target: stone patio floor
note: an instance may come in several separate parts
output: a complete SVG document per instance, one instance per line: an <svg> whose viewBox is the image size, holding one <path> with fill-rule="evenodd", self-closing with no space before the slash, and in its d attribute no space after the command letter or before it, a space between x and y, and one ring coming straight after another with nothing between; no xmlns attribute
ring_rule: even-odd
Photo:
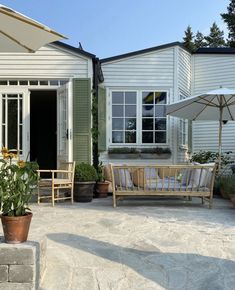
<svg viewBox="0 0 235 290"><path fill-rule="evenodd" d="M110 196L105 199L95 199L90 203L59 203L53 208L48 204L37 205L33 204L31 208L34 214L31 226L29 239L33 239L44 234L47 235L47 269L41 284L41 290L148 290L168 289L217 290L235 289L235 209L230 201L214 198L214 208L210 211L206 205L202 205L196 197L192 202L173 199L156 199L122 200L116 209L112 209L112 200Z"/></svg>

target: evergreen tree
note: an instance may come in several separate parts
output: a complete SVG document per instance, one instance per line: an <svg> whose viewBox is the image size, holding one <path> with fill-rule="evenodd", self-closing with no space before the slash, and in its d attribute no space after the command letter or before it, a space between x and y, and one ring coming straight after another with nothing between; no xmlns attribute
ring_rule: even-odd
<svg viewBox="0 0 235 290"><path fill-rule="evenodd" d="M227 8L227 13L222 13L221 16L226 24L229 32L228 35L228 45L231 47L235 47L235 0L230 0L230 3L228 7Z"/></svg>
<svg viewBox="0 0 235 290"><path fill-rule="evenodd" d="M206 42L208 47L224 47L225 45L224 36L224 32L220 30L216 23L214 22L211 27L210 29L210 33L209 35L205 37Z"/></svg>
<svg viewBox="0 0 235 290"><path fill-rule="evenodd" d="M205 42L205 38L204 36L201 32L197 31L195 38L194 43L196 49L203 47L206 47L207 45L206 40Z"/></svg>
<svg viewBox="0 0 235 290"><path fill-rule="evenodd" d="M184 31L185 35L183 38L183 43L186 48L190 51L192 52L195 51L195 46L193 40L194 37L193 34L191 26L188 26L186 29L186 31Z"/></svg>

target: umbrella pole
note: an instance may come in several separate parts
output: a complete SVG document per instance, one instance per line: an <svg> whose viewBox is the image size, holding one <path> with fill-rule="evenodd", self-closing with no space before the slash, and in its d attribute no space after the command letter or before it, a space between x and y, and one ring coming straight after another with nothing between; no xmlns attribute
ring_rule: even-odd
<svg viewBox="0 0 235 290"><path fill-rule="evenodd" d="M218 172L220 172L221 168L221 163L222 147L222 121L223 109L224 108L220 107L220 111L219 126L219 150L218 154L219 152L218 159Z"/></svg>

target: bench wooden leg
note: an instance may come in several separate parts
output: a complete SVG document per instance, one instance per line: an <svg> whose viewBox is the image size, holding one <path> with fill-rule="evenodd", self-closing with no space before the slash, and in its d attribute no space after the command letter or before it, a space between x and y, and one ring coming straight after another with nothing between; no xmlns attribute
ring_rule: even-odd
<svg viewBox="0 0 235 290"><path fill-rule="evenodd" d="M204 204L205 203L204 198L203 196L201 199L202 204Z"/></svg>
<svg viewBox="0 0 235 290"><path fill-rule="evenodd" d="M117 204L116 206L116 197L114 193L113 196L113 208L116 208Z"/></svg>

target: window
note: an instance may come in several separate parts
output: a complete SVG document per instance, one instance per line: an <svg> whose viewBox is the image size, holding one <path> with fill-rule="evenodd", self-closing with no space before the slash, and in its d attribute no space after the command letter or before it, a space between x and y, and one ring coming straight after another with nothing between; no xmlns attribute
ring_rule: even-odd
<svg viewBox="0 0 235 290"><path fill-rule="evenodd" d="M22 137L23 131L22 133L23 127L23 108L22 110L23 102L23 95L21 94L3 94L2 97L2 140L3 146L8 148L10 149L14 149L19 150L19 153L22 154Z"/></svg>
<svg viewBox="0 0 235 290"><path fill-rule="evenodd" d="M137 113L136 115L137 109L137 96L136 92L130 92L113 92L112 95L112 143L136 143L136 121Z"/></svg>
<svg viewBox="0 0 235 290"><path fill-rule="evenodd" d="M167 121L166 114L167 92L159 91L112 91L111 97L112 107L111 105L112 135L112 144L134 144L138 145L147 144L163 144L167 142Z"/></svg>
<svg viewBox="0 0 235 290"><path fill-rule="evenodd" d="M166 143L166 92L142 92L142 143Z"/></svg>
<svg viewBox="0 0 235 290"><path fill-rule="evenodd" d="M185 119L180 119L180 129L179 127L180 133L180 145L182 146L186 146L187 144L187 133L188 125L187 127L188 121ZM180 100L182 100L186 98L184 95L180 95Z"/></svg>
<svg viewBox="0 0 235 290"><path fill-rule="evenodd" d="M183 147L184 146L187 144L187 120L183 119L180 119L180 143Z"/></svg>

